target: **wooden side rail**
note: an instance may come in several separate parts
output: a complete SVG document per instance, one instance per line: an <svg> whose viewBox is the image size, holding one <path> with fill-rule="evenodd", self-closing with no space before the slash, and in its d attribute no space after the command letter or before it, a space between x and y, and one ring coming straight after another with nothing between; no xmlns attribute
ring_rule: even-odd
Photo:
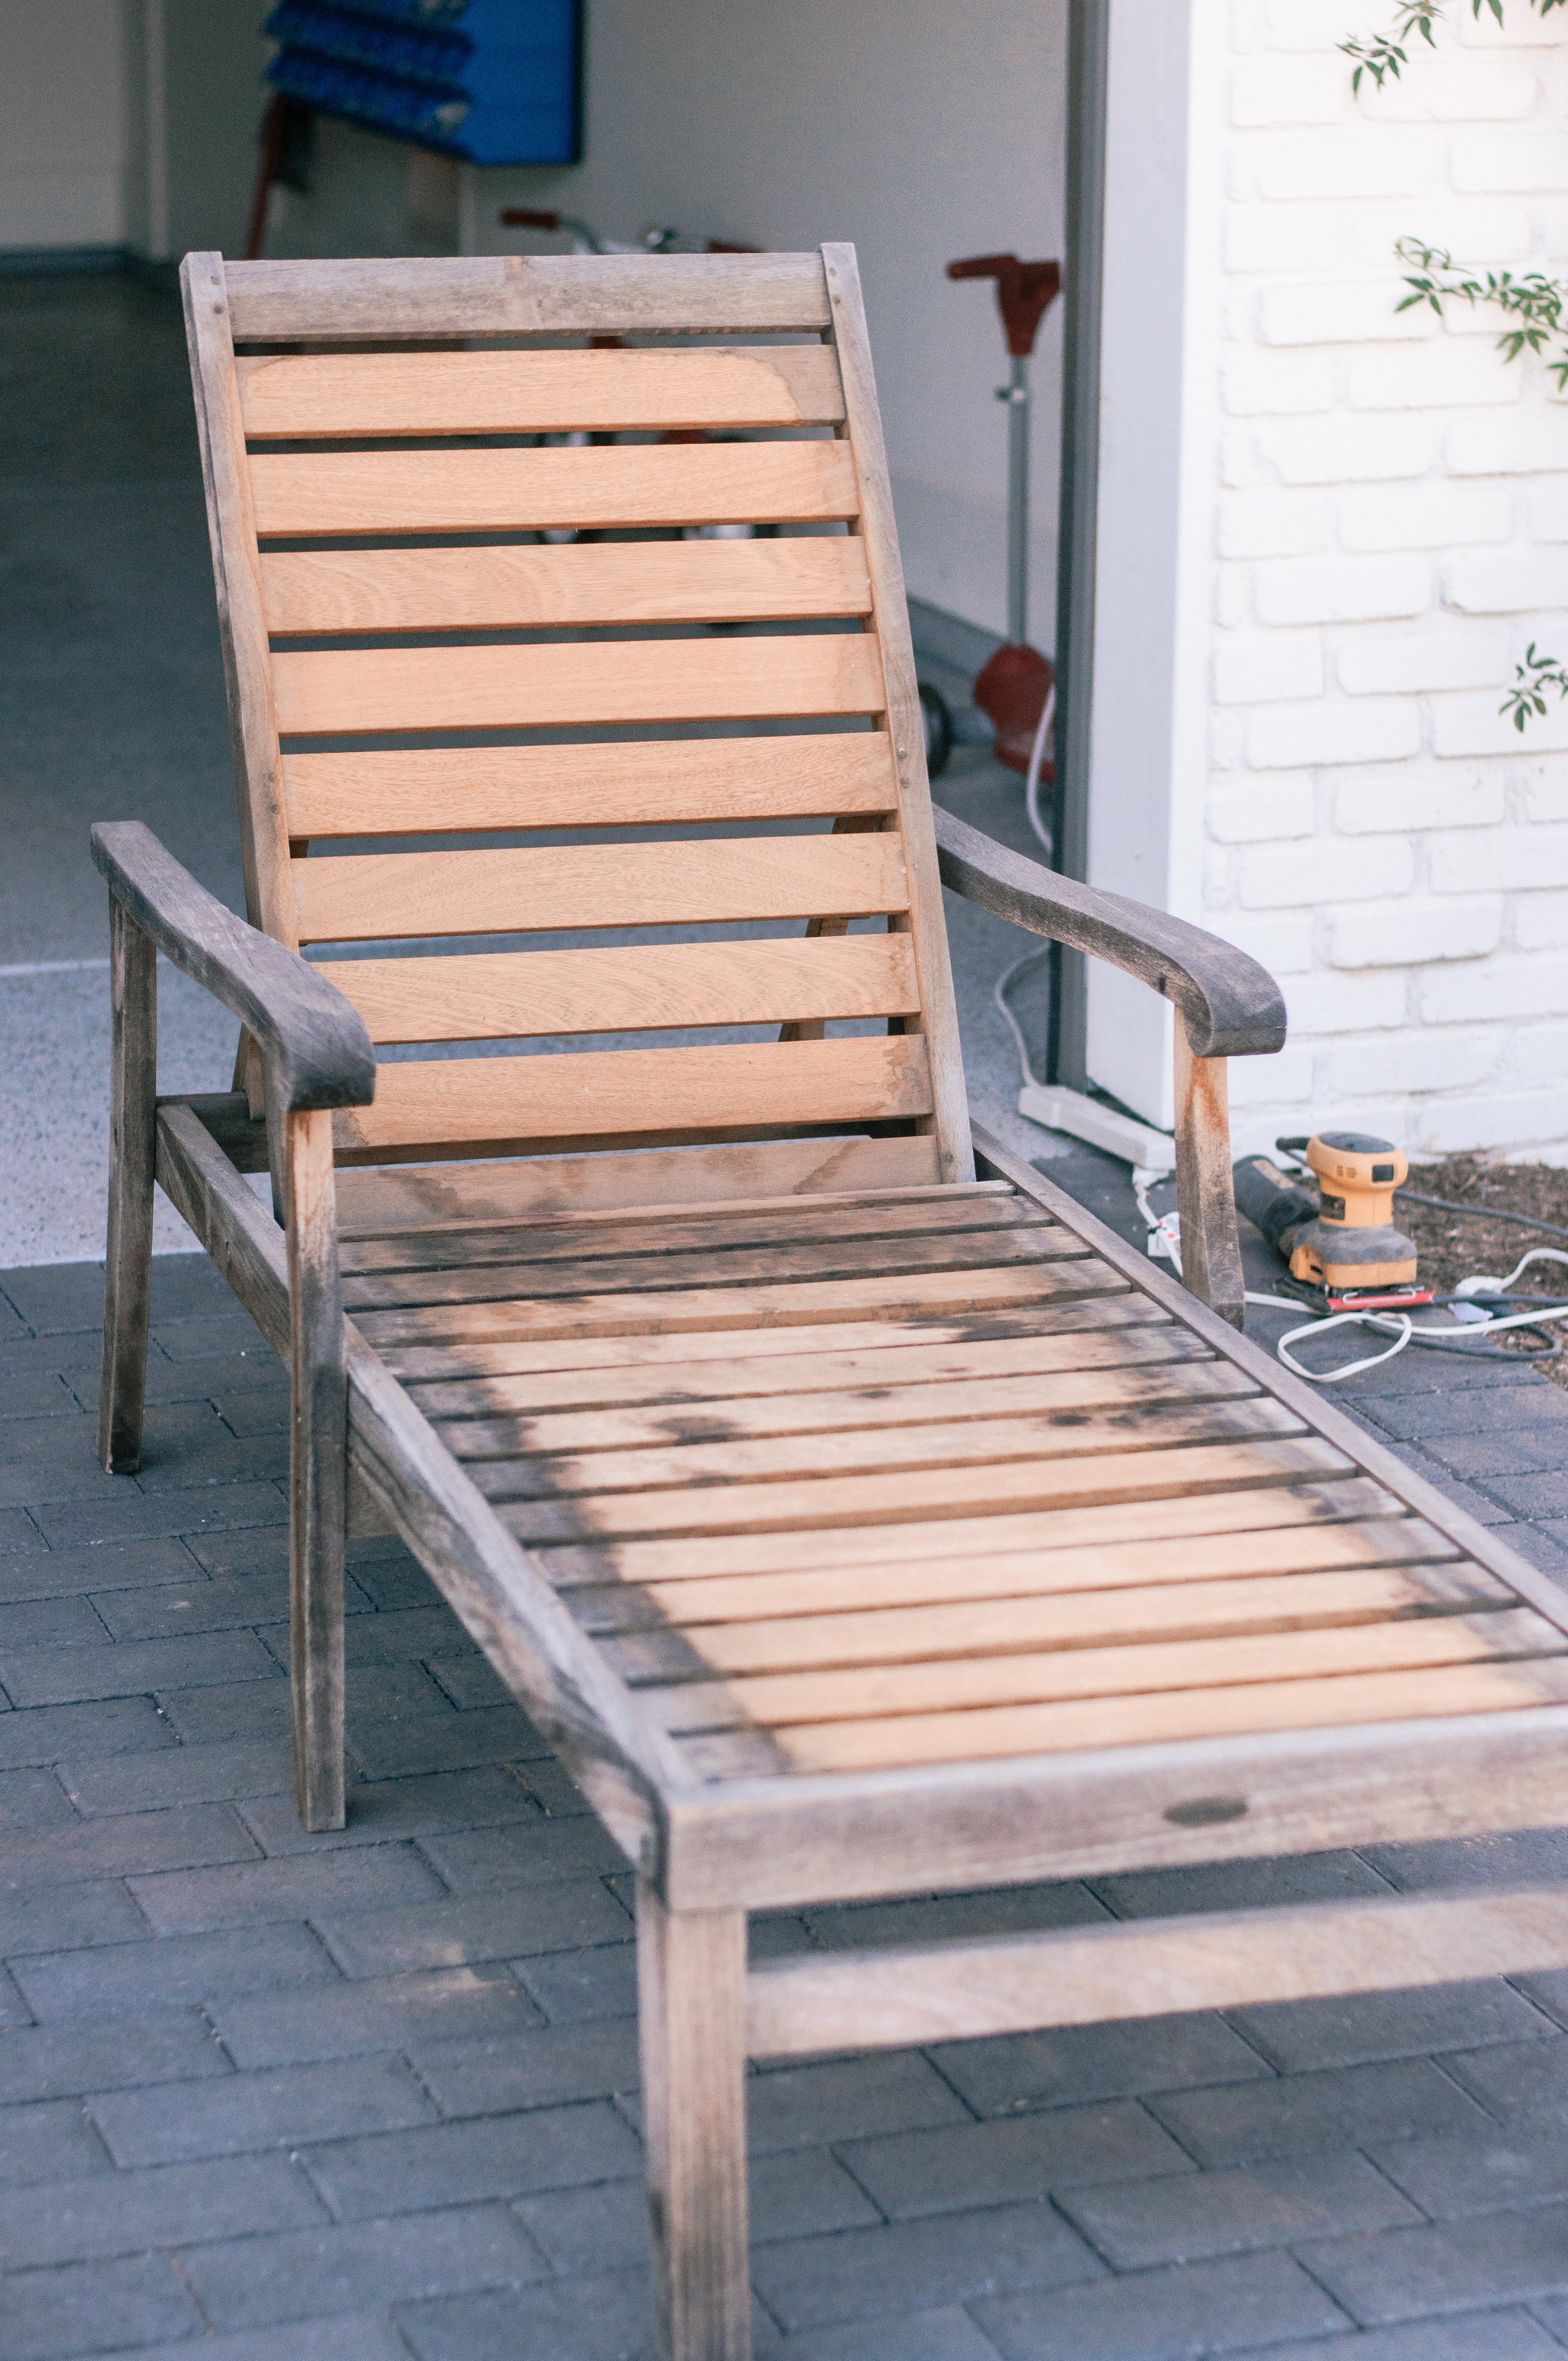
<svg viewBox="0 0 1568 2361"><path fill-rule="evenodd" d="M757 2058L906 2046L1194 2010L1234 2007L1540 1971L1568 1965L1568 1889L1525 1890L1209 1914L913 1949L786 1958L757 1967L747 1977L747 2052Z"/></svg>
<svg viewBox="0 0 1568 2361"><path fill-rule="evenodd" d="M131 822L94 826L91 850L111 890L112 1140L99 1449L109 1473L133 1473L140 1464L149 1301L153 1191L157 1170L156 1062L156 953L159 950L234 1011L260 1050L266 1084L275 1204L285 1232L291 1376L291 1625L296 1798L307 1830L344 1825L344 1599L347 1461L347 1378L335 1214L332 1109L373 1099L377 1069L368 1033L353 1005L295 952L240 921L186 873L143 824Z"/></svg>
<svg viewBox="0 0 1568 2361"><path fill-rule="evenodd" d="M1181 1015L1175 1030L1177 1179L1184 1278L1191 1290L1238 1330L1243 1326L1244 1287L1232 1183L1225 1058L1277 1052L1286 1038L1286 1008L1277 986L1265 969L1247 955L1183 920L1058 874L982 835L940 807L933 807L942 883L1014 925L1116 964L1172 1000Z"/></svg>

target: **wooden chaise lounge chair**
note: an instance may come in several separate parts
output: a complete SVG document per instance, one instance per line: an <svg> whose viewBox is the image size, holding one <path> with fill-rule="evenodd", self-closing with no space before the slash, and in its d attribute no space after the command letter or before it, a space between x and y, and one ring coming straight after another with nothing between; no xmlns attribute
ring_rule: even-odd
<svg viewBox="0 0 1568 2361"><path fill-rule="evenodd" d="M646 2130L662 2332L676 2361L736 2361L748 2351L745 2061L1483 1974L1568 1960L1568 1899L1544 1893L1343 1903L746 1965L749 1911L1529 1826L1568 1817L1568 1625L1558 1591L1244 1340L1224 1110L1224 1056L1278 1048L1282 1005L1261 969L1193 928L1063 881L931 809L884 459L851 248L796 256L184 265L238 784L249 926L228 915L135 823L93 831L112 897L115 1156L109 1233L102 1449L113 1470L138 1465L155 1177L292 1369L293 1664L298 1802L308 1828L342 1825L345 1530L401 1533L636 1864ZM968 1121L938 877L995 912L1124 967L1175 1001L1185 1290ZM242 1019L235 1093L155 1099L157 950ZM300 946L376 944L388 954L306 964ZM756 522L784 530L746 539L689 530ZM270 1167L277 1221L241 1176ZM377 1065L373 1042L433 1050Z"/></svg>

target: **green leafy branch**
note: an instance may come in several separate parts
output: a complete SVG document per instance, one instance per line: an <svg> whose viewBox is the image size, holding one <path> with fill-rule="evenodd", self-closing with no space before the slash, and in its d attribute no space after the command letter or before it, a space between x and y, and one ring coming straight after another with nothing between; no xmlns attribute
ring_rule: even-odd
<svg viewBox="0 0 1568 2361"><path fill-rule="evenodd" d="M1517 730L1522 732L1531 716L1546 716L1545 693L1553 689L1561 700L1568 697L1568 670L1554 657L1539 653L1533 642L1527 650L1525 663L1516 665L1516 685L1498 711L1511 715Z"/></svg>
<svg viewBox="0 0 1568 2361"><path fill-rule="evenodd" d="M1412 236L1398 240L1395 251L1401 261L1416 267L1405 280L1411 291L1395 307L1398 313L1423 304L1442 318L1445 300L1465 300L1473 308L1478 303L1491 304L1517 324L1500 334L1497 346L1508 360L1515 359L1527 348L1540 355L1553 338L1568 339L1563 309L1568 301L1568 283L1552 280L1538 271L1517 276L1510 271L1486 272L1484 278L1440 276L1456 270L1452 257L1444 248L1430 247ZM1568 390L1568 354L1549 363L1549 373L1557 376L1560 390Z"/></svg>
<svg viewBox="0 0 1568 2361"><path fill-rule="evenodd" d="M1387 78L1398 79L1409 60L1409 48L1418 34L1435 49L1433 27L1442 17L1446 0L1400 0L1390 28L1365 41L1353 38L1339 44L1340 50L1354 61L1353 92L1359 93L1364 76L1371 77L1380 90ZM1478 19L1485 5L1500 27L1504 21L1503 0L1471 0L1472 15ZM1542 16L1554 7L1568 5L1568 0L1529 0Z"/></svg>

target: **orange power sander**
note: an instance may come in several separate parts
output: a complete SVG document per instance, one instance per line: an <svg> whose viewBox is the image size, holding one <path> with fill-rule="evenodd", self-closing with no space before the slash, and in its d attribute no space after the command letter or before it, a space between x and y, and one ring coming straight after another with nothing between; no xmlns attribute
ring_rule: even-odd
<svg viewBox="0 0 1568 2361"><path fill-rule="evenodd" d="M1419 1285L1417 1246L1393 1225L1393 1197L1409 1175L1406 1155L1387 1141L1360 1133L1333 1132L1277 1140L1277 1150L1301 1161L1295 1173L1287 1172L1265 1155L1243 1159L1233 1166L1236 1205L1288 1263L1294 1291L1309 1302L1333 1312L1419 1306L1432 1301L1432 1291Z"/></svg>

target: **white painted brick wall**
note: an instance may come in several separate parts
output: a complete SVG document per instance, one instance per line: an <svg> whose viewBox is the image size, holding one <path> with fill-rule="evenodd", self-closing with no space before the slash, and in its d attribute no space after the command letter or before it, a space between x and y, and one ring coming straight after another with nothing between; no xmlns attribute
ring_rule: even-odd
<svg viewBox="0 0 1568 2361"><path fill-rule="evenodd" d="M1490 313L1397 313L1399 235L1447 244L1464 265L1568 273L1568 21L1509 0L1501 32L1454 0L1435 56L1416 42L1402 82L1354 99L1337 39L1383 27L1377 0L1239 0L1232 14L1217 417L1206 895L1208 924L1273 967L1292 1013L1286 1055L1233 1067L1238 1148L1330 1120L1385 1130L1419 1154L1476 1147L1568 1160L1568 707L1519 736L1497 711L1528 641L1568 659L1568 406L1538 360L1504 364Z"/></svg>

